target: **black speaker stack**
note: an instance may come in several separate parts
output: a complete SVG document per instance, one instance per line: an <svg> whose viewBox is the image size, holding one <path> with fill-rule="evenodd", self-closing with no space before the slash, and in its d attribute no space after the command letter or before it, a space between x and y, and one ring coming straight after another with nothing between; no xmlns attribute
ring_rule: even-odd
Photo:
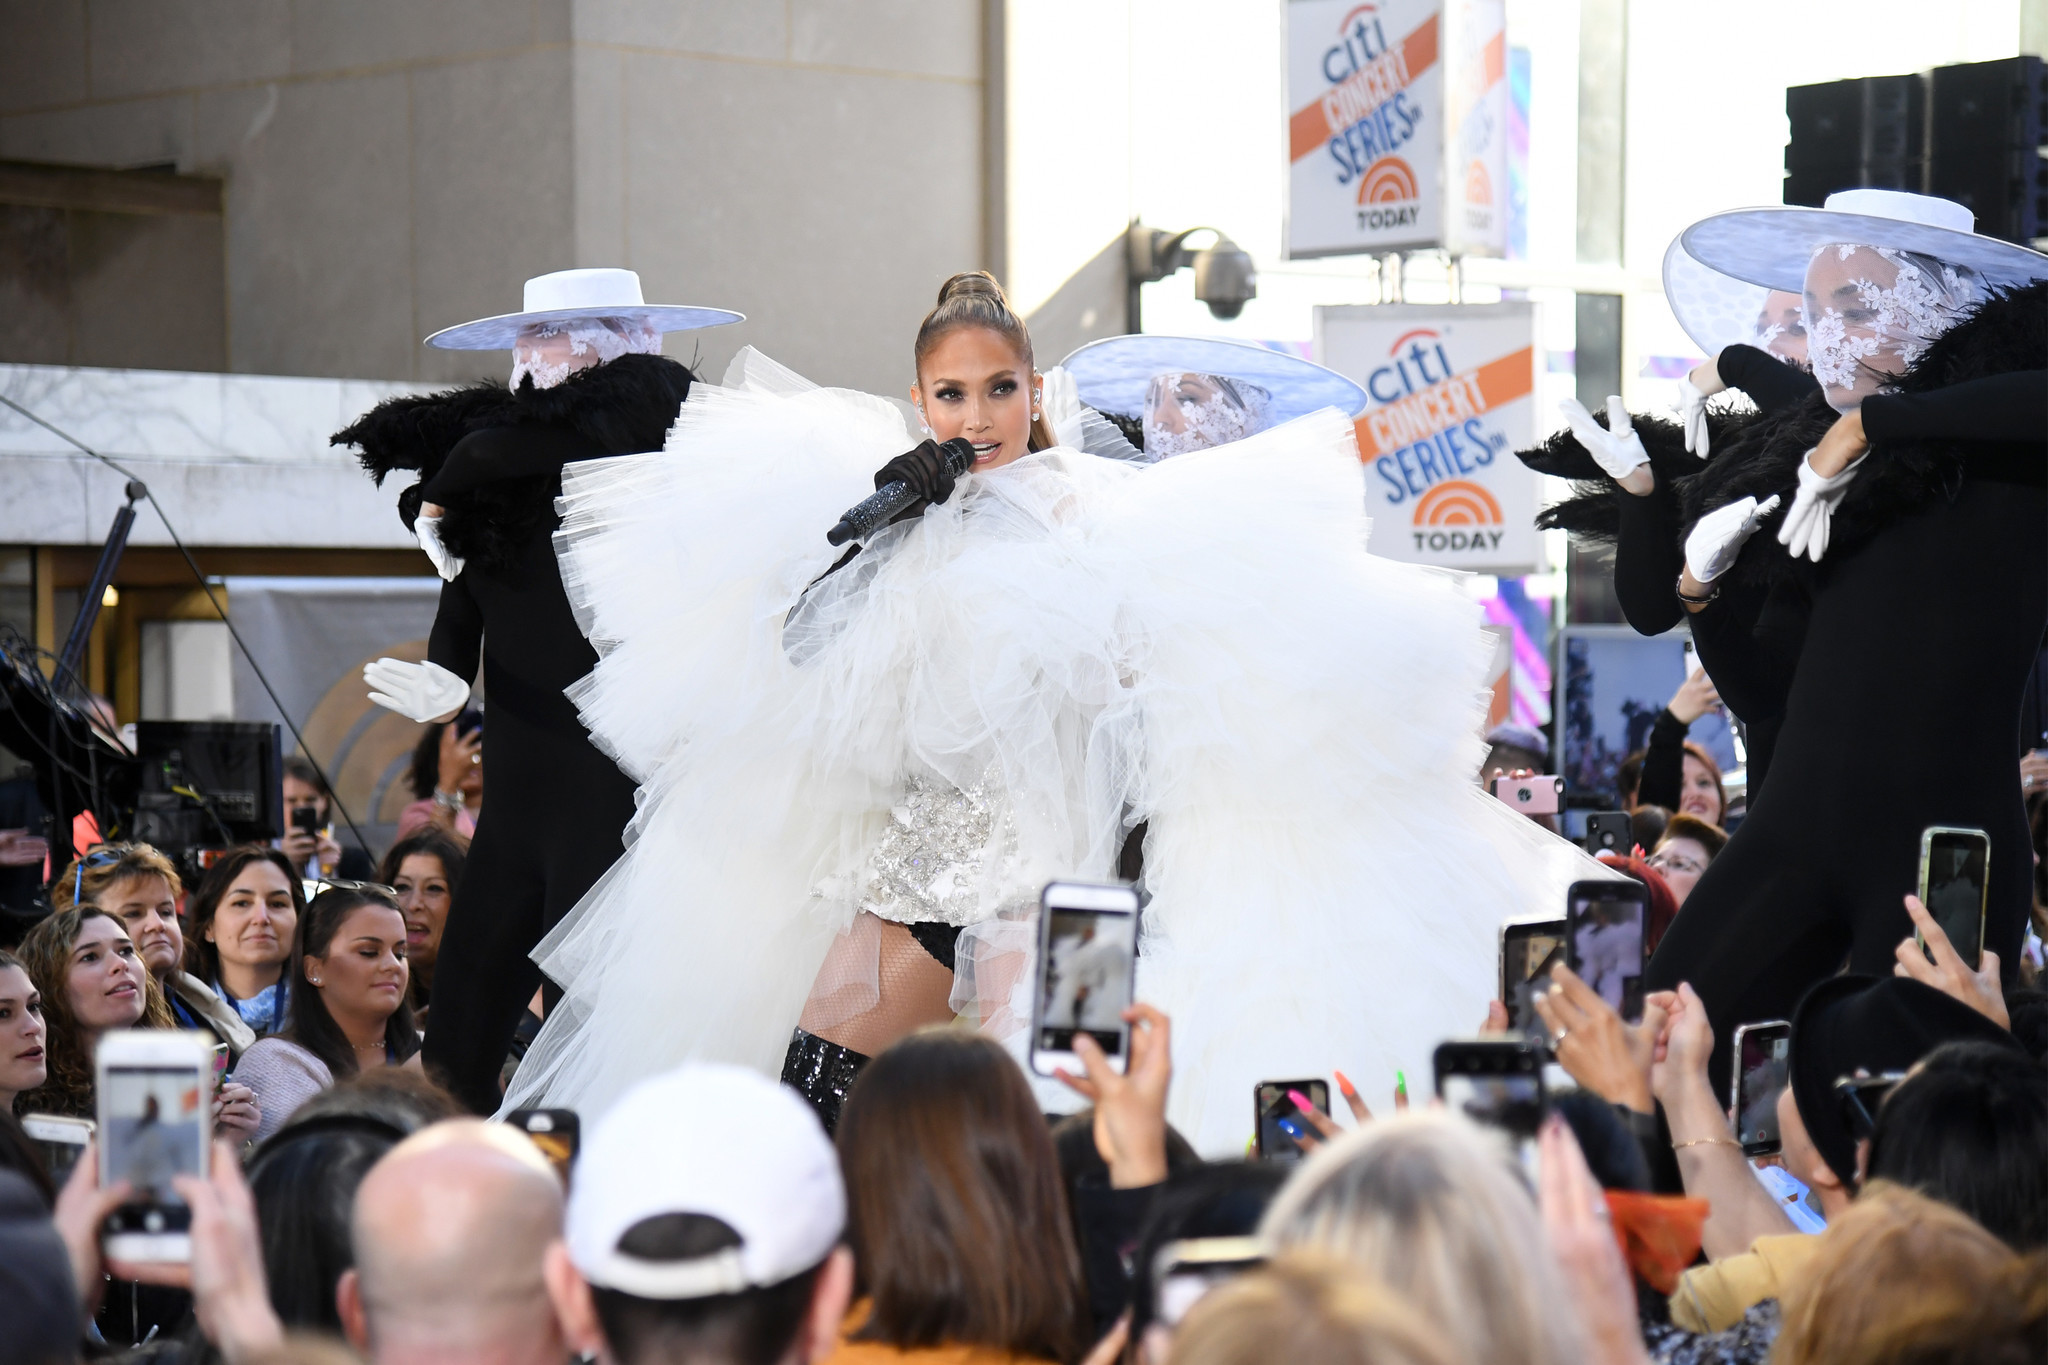
<svg viewBox="0 0 2048 1365"><path fill-rule="evenodd" d="M1871 187L1938 195L1964 204L1976 214L1978 232L2028 246L2048 233L2048 162L2041 154L2048 104L2048 70L2039 56L2027 55L2003 60L1942 67L1914 75L1870 77L1788 88L1785 101L1792 134L1785 153L1784 204L1818 206L1836 190Z"/></svg>

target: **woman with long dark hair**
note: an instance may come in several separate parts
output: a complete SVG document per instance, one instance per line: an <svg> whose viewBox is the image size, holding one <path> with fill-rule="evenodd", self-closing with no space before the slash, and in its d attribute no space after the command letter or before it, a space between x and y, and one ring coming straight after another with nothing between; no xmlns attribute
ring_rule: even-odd
<svg viewBox="0 0 2048 1365"><path fill-rule="evenodd" d="M460 884L466 857L463 845L437 828L425 828L397 841L386 854L379 873L382 882L393 889L407 928L408 965L411 976L410 1000L416 1012L424 1012L429 1002L434 968L446 923L453 907L454 889Z"/></svg>
<svg viewBox="0 0 2048 1365"><path fill-rule="evenodd" d="M419 1050L420 1039L406 995L409 982L406 923L388 887L332 887L314 898L301 917L289 967L293 1009L283 1033L258 1040L241 1061L236 1078L256 1092L264 1110L259 1140L283 1125L303 1102L344 1077L375 1067L403 1063Z"/></svg>
<svg viewBox="0 0 2048 1365"><path fill-rule="evenodd" d="M99 1039L110 1029L175 1028L172 1011L120 922L93 904L58 910L37 924L21 945L18 954L40 996L46 1027L47 1080L42 1087L16 1097L17 1111L95 1118L95 1052Z"/></svg>
<svg viewBox="0 0 2048 1365"><path fill-rule="evenodd" d="M837 1134L848 1198L848 1236L857 1266L856 1300L845 1325L846 1340L831 1360L841 1365L918 1358L1074 1361L1087 1349L1087 1306L1059 1168L1048 1127L1021 1072L994 1040L957 1030L932 1029L904 1038L872 1060L848 1097Z"/></svg>
<svg viewBox="0 0 2048 1365"><path fill-rule="evenodd" d="M257 1036L281 1031L291 1011L290 957L295 930L306 904L299 871L282 851L255 843L229 849L207 872L187 905L185 943L187 970L233 1008Z"/></svg>

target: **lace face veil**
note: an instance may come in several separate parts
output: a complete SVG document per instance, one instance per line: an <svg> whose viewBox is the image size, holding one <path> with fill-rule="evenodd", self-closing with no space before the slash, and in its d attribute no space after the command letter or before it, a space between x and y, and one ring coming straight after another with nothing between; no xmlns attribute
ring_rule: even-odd
<svg viewBox="0 0 2048 1365"><path fill-rule="evenodd" d="M661 332L646 320L613 317L563 319L531 324L521 329L514 344L514 362L509 384L515 390L529 377L536 388L545 389L559 384L575 370L612 360L624 354L661 354Z"/></svg>
<svg viewBox="0 0 2048 1365"><path fill-rule="evenodd" d="M1231 443L1265 429L1271 404L1271 393L1257 385L1215 374L1170 370L1153 376L1148 384L1143 423L1146 456L1162 458Z"/></svg>
<svg viewBox="0 0 2048 1365"><path fill-rule="evenodd" d="M1847 412L1919 358L1932 342L1987 296L1981 277L1968 267L1954 265L1922 253L1850 243L1828 243L1815 250L1807 268L1803 308L1810 365L1815 378L1825 387L1831 406Z"/></svg>

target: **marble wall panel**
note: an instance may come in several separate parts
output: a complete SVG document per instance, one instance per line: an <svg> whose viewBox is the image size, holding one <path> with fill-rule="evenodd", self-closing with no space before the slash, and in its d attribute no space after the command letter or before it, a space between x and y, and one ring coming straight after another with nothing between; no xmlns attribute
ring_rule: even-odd
<svg viewBox="0 0 2048 1365"><path fill-rule="evenodd" d="M556 28L543 19L546 12L565 10L570 0L349 0L345 3L316 0L292 6L290 31L292 71L307 75L378 65L450 60L479 55L502 55L545 40L542 35Z"/></svg>
<svg viewBox="0 0 2048 1365"><path fill-rule="evenodd" d="M788 6L775 0L571 0L574 41L661 52L726 56L777 61L788 56Z"/></svg>
<svg viewBox="0 0 2048 1365"><path fill-rule="evenodd" d="M95 0L87 9L91 97L105 99L190 90L283 77L291 71L291 0Z"/></svg>
<svg viewBox="0 0 2048 1365"><path fill-rule="evenodd" d="M790 56L794 61L969 80L980 79L983 0L793 0Z"/></svg>
<svg viewBox="0 0 2048 1365"><path fill-rule="evenodd" d="M751 342L815 381L899 395L910 382L909 350L914 330L946 275L982 264L979 86L802 68L775 68L634 54L625 61L630 256L652 295L740 309L750 321L701 334L707 373L717 375L737 347Z"/></svg>
<svg viewBox="0 0 2048 1365"><path fill-rule="evenodd" d="M433 331L471 319L519 310L525 278L576 265L572 92L573 55L567 48L553 48L412 71L413 343ZM415 345L410 369L388 372L451 380L509 371L509 354L437 351Z"/></svg>
<svg viewBox="0 0 2048 1365"><path fill-rule="evenodd" d="M0 112L57 105L85 98L87 91L85 0L0 0Z"/></svg>
<svg viewBox="0 0 2048 1365"><path fill-rule="evenodd" d="M229 274L230 368L249 373L408 377L415 373L418 332L411 277L414 230L411 168L414 125L407 73L297 82L199 96L195 121L198 166L226 178Z"/></svg>

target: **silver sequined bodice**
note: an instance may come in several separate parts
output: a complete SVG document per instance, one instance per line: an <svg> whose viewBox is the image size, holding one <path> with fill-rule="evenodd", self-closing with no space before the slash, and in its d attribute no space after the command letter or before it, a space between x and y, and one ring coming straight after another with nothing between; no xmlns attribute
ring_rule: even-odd
<svg viewBox="0 0 2048 1365"><path fill-rule="evenodd" d="M984 895L1002 876L1015 844L1014 823L993 769L978 783L965 791L932 776L915 774L907 780L901 801L891 809L889 824L867 864L868 879L859 908L899 923L940 922L961 927L993 915L998 897Z"/></svg>

